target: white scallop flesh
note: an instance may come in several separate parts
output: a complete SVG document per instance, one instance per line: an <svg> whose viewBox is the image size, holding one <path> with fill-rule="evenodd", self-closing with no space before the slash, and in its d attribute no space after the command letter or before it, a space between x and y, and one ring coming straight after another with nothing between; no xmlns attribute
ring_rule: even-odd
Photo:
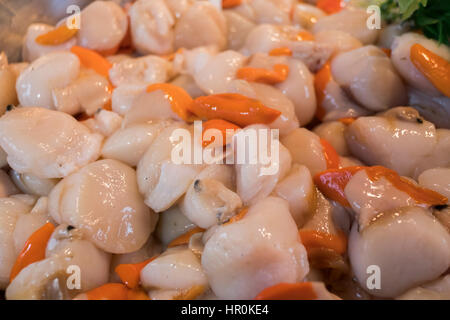
<svg viewBox="0 0 450 320"><path fill-rule="evenodd" d="M437 278L450 267L450 234L427 210L417 207L408 207L395 211L385 213L369 226L359 233L358 226L354 223L349 239L349 255L351 264L356 277L362 288L366 288L366 281L371 274L367 272L369 265L375 265L379 267L380 275L380 289L367 290L370 294L378 297L391 298L398 296L407 290Z"/></svg>
<svg viewBox="0 0 450 320"><path fill-rule="evenodd" d="M48 197L40 197L37 201L33 208L28 212L23 212L18 216L13 234L15 250L17 255L22 251L26 242L31 235L37 230L41 227L48 222L53 222L47 211L48 207Z"/></svg>
<svg viewBox="0 0 450 320"><path fill-rule="evenodd" d="M8 284L11 270L16 260L17 256L14 239L14 231L18 219L20 215L28 212L32 209L32 205L29 205L18 199L9 197L11 198L0 198L0 289L5 289Z"/></svg>
<svg viewBox="0 0 450 320"><path fill-rule="evenodd" d="M185 48L190 49L202 46L213 46L220 50L226 49L227 41L227 31L226 20L222 12L220 11L211 3L201 1L203 2L196 2L186 10L176 22L174 33L175 41L175 48Z"/></svg>
<svg viewBox="0 0 450 320"><path fill-rule="evenodd" d="M40 178L58 178L66 176L81 167L97 159L100 153L102 137L97 134L93 134L83 125L79 123L72 117L64 113L41 108L16 108L0 118L0 145L8 155L7 159L10 166L19 173L29 173Z"/></svg>
<svg viewBox="0 0 450 320"><path fill-rule="evenodd" d="M302 227L306 221L315 204L315 187L310 173L307 167L299 164L294 164L286 177L277 184L273 192L277 196L286 200L289 205L289 210L298 227Z"/></svg>
<svg viewBox="0 0 450 320"><path fill-rule="evenodd" d="M393 64L399 73L409 85L427 93L428 94L434 96L441 96L441 93L434 86L412 63L410 54L412 45L419 44L446 60L450 61L450 49L446 46L439 45L437 41L430 39L416 33L405 33L395 39L391 47L392 51L391 59Z"/></svg>
<svg viewBox="0 0 450 320"><path fill-rule="evenodd" d="M177 77L170 82L172 84L184 89L190 96L194 99L200 96L203 96L204 94L203 90L198 86L193 77L187 74L182 74Z"/></svg>
<svg viewBox="0 0 450 320"><path fill-rule="evenodd" d="M16 89L19 101L22 106L29 107L39 107L51 109L55 108L52 96L52 90L57 89L64 88L71 84L78 76L80 71L80 62L76 55L69 52L53 52L45 55L37 59L26 68L19 76L16 83Z"/></svg>
<svg viewBox="0 0 450 320"><path fill-rule="evenodd" d="M194 0L165 0L165 2L168 7L169 8L176 19L179 19L184 12L194 3Z"/></svg>
<svg viewBox="0 0 450 320"><path fill-rule="evenodd" d="M381 111L392 107L404 105L407 101L406 90L401 79L397 74L387 55L380 49L374 46L366 46L343 53L334 58L331 64L331 69L333 76L337 83L349 89L353 97L359 104L372 111ZM366 71L371 69L371 73Z"/></svg>
<svg viewBox="0 0 450 320"><path fill-rule="evenodd" d="M143 287L149 289L153 288L174 290L181 289L189 289L195 286L202 286L206 288L208 285L208 280L203 270L199 259L190 249L182 247L170 248L157 258L145 266L145 268L141 270L140 277Z"/></svg>
<svg viewBox="0 0 450 320"><path fill-rule="evenodd" d="M330 57L334 48L328 44L322 44L311 41L299 41L297 36L301 29L290 25L281 26L265 24L261 24L252 29L247 37L245 44L241 51L246 55L249 55L261 52L268 53L273 49L284 47L289 48L293 54L293 58L299 59L307 65L310 70L314 72L320 69Z"/></svg>
<svg viewBox="0 0 450 320"><path fill-rule="evenodd" d="M261 24L262 23L281 24L285 25L290 23L290 12L295 0L254 0L249 3L253 9L257 23Z"/></svg>
<svg viewBox="0 0 450 320"><path fill-rule="evenodd" d="M112 110L120 115L124 116L130 109L138 95L145 91L147 85L131 85L125 84L115 88L112 93L111 100L111 104Z"/></svg>
<svg viewBox="0 0 450 320"><path fill-rule="evenodd" d="M287 148L277 141L270 141L270 132L265 125L252 125L238 132L234 137L236 142L235 146L235 165L237 193L245 205L249 205L254 204L269 195L273 190L279 181L283 179L289 171L291 167L292 158ZM253 143L248 143L247 136L252 140L259 145L254 147ZM267 140L262 134L267 132ZM276 153L272 151L278 149ZM251 158L256 155L256 158Z"/></svg>
<svg viewBox="0 0 450 320"><path fill-rule="evenodd" d="M194 78L196 83L205 93L210 94L222 93L226 92L229 85L232 80L236 79L236 72L243 67L247 59L245 56L235 51L227 50L216 55L210 58L203 67L192 75Z"/></svg>
<svg viewBox="0 0 450 320"><path fill-rule="evenodd" d="M7 159L7 155L5 151L0 147L0 167L2 168L6 166L7 164L8 166Z"/></svg>
<svg viewBox="0 0 450 320"><path fill-rule="evenodd" d="M117 48L125 36L128 28L128 20L125 11L117 4L111 1L96 1L87 6L81 11L80 22L80 28L77 34L78 44L83 47L102 52Z"/></svg>
<svg viewBox="0 0 450 320"><path fill-rule="evenodd" d="M171 101L171 96L167 95L163 90L159 89L151 92L144 91L137 95L132 104L130 109L125 115L123 119L122 127L128 127L135 124L144 123L155 121L168 120L172 120L181 121L181 118L172 110Z"/></svg>
<svg viewBox="0 0 450 320"><path fill-rule="evenodd" d="M16 91L16 78L17 78L16 74L9 64L8 65L8 60L6 55L3 51L0 54L0 90L2 93L0 96L0 116L5 113L7 106L11 104L16 105L18 101Z"/></svg>
<svg viewBox="0 0 450 320"><path fill-rule="evenodd" d="M80 271L80 276L81 291L87 291L100 286L108 282L109 278L111 255L106 253L84 238L82 231L77 229L68 230L68 224L61 224L55 229L47 243L46 252L46 259L55 256L60 256L65 258L66 265L66 269L70 266L77 266Z"/></svg>
<svg viewBox="0 0 450 320"><path fill-rule="evenodd" d="M439 128L443 128L450 129L450 98L443 95L438 95L436 96L430 95L423 91L410 87L408 90L409 105L414 108L417 109L422 116L429 121L433 123Z"/></svg>
<svg viewBox="0 0 450 320"><path fill-rule="evenodd" d="M137 164L161 130L170 124L164 121L158 122L156 121L151 123L134 124L126 128L119 129L106 140L102 148L102 154L103 158L119 160L133 167L137 166Z"/></svg>
<svg viewBox="0 0 450 320"><path fill-rule="evenodd" d="M365 170L359 170L350 180L345 187L344 192L346 198L350 204L353 211L357 214L360 230L367 226L378 214L402 207L417 205L415 200L405 192L397 188L385 178L383 177L376 181L372 181L368 176Z"/></svg>
<svg viewBox="0 0 450 320"><path fill-rule="evenodd" d="M314 230L322 232L322 233L334 235L338 233L338 229L335 223L334 218L334 208L329 200L324 197L322 193L316 191L316 202L314 206L314 210L311 212L311 216L303 226L302 229L309 230Z"/></svg>
<svg viewBox="0 0 450 320"><path fill-rule="evenodd" d="M314 36L315 42L334 46L333 47L333 56L337 55L337 54L353 50L361 47L364 45L360 41L350 34L343 31L335 30L325 30L315 33Z"/></svg>
<svg viewBox="0 0 450 320"><path fill-rule="evenodd" d="M288 135L282 138L281 143L290 151L292 158L292 162L304 165L308 168L313 176L319 172L326 170L327 166L319 136L312 132L304 128L297 128Z"/></svg>
<svg viewBox="0 0 450 320"><path fill-rule="evenodd" d="M57 45L41 45L36 42L36 38L41 35L45 34L55 29L53 26L41 23L34 23L29 25L26 32L22 48L22 57L24 61L32 62L40 57L52 52L61 51L69 51L71 47L77 44L77 39L78 38L74 37L61 44Z"/></svg>
<svg viewBox="0 0 450 320"><path fill-rule="evenodd" d="M246 37L252 29L256 26L255 23L243 16L233 11L229 10L224 10L223 13L227 21L228 47L232 50L238 50L244 45Z"/></svg>
<svg viewBox="0 0 450 320"><path fill-rule="evenodd" d="M185 216L191 221L201 228L207 229L216 224L223 223L237 213L238 209L242 207L242 202L240 198L235 192L231 190L232 186L231 181L233 171L232 167L224 165L211 165L220 167L224 172L221 174L218 172L210 174L204 171L210 171L209 166L198 175L190 186L180 204L180 208Z"/></svg>
<svg viewBox="0 0 450 320"><path fill-rule="evenodd" d="M166 246L173 240L189 231L191 229L195 227L195 224L188 219L180 210L179 206L175 205L167 210L159 214L158 224L156 228L155 233L156 237L160 240L163 246Z"/></svg>
<svg viewBox="0 0 450 320"><path fill-rule="evenodd" d="M113 65L109 72L109 78L112 84L116 87L123 85L146 85L156 83L162 83L167 82L171 75L172 69L171 63L165 59L161 58L161 57L149 55L144 57L123 59L123 61L113 64Z"/></svg>
<svg viewBox="0 0 450 320"><path fill-rule="evenodd" d="M152 53L157 54L167 54L172 52L174 47L174 33L173 28L175 24L175 19L164 0L138 0L129 8L130 26L133 43L137 50L142 54L148 54Z"/></svg>
<svg viewBox="0 0 450 320"><path fill-rule="evenodd" d="M202 256L202 265L208 278L210 286L219 299L252 299L263 289L281 282L292 283L301 281L309 271L309 266L306 251L300 241L296 224L290 214L287 201L273 197L267 197L251 207L248 212L241 220L225 225L219 226L206 242Z"/></svg>
<svg viewBox="0 0 450 320"><path fill-rule="evenodd" d="M430 168L448 165L450 160L448 151L450 147L449 130L443 129L436 130L434 124L422 119L416 109L399 107L391 109L380 116L362 117L349 125L346 134L346 140L351 153L369 165L382 165L394 170L403 176L415 177L423 171Z"/></svg>
<svg viewBox="0 0 450 320"><path fill-rule="evenodd" d="M143 200L138 191L135 170L116 160L109 159L97 161L86 166L59 182L49 195L49 212L56 222L69 224L83 231L87 239L93 242L98 248L111 253L125 253L135 251L144 244L155 227L158 216L146 207ZM94 193L97 197L91 197Z"/></svg>
<svg viewBox="0 0 450 320"><path fill-rule="evenodd" d="M409 290L405 293L398 297L396 297L396 300L450 300L450 275L446 275L438 279L415 288Z"/></svg>
<svg viewBox="0 0 450 320"><path fill-rule="evenodd" d="M13 280L6 289L5 295L7 300L41 300L49 297L46 296L48 285L51 285L54 280L58 283L61 279L66 277L66 262L63 256L56 256L44 259L30 264L21 270L21 271ZM66 285L65 280L63 285ZM52 296L51 298L56 298Z"/></svg>
<svg viewBox="0 0 450 320"><path fill-rule="evenodd" d="M74 80L71 84L66 87L58 88L53 88L52 93L53 103L56 110L64 112L73 115L83 112L90 116L110 102L111 98L111 89L109 80L92 70L88 69L81 72L78 78Z"/></svg>
<svg viewBox="0 0 450 320"><path fill-rule="evenodd" d="M90 118L81 122L85 125L90 128L92 132L98 133L105 137L109 137L121 127L122 120L123 120L121 116L114 112L103 109L98 109L93 118Z"/></svg>
<svg viewBox="0 0 450 320"><path fill-rule="evenodd" d="M276 86L279 89L292 101L295 107L295 114L299 121L300 126L304 126L312 120L316 111L316 96L314 88L314 77L307 67L302 61L295 59L287 59L288 62L289 72L287 79Z"/></svg>
<svg viewBox="0 0 450 320"><path fill-rule="evenodd" d="M116 267L121 264L133 264L142 262L157 255L161 253L161 246L159 242L152 236L150 236L146 244L138 250L133 252L122 254L113 254L111 259L110 270L110 277L109 282L121 282L120 278L115 271Z"/></svg>
<svg viewBox="0 0 450 320"><path fill-rule="evenodd" d="M19 193L19 190L5 171L0 169L0 198L5 198L10 196L11 195Z"/></svg>
<svg viewBox="0 0 450 320"><path fill-rule="evenodd" d="M448 200L447 204L450 204L450 168L432 168L434 169L429 169L421 173L418 178L418 182L421 186L432 190L446 197Z"/></svg>
<svg viewBox="0 0 450 320"><path fill-rule="evenodd" d="M326 30L336 30L348 33L366 45L375 43L379 35L379 29L369 29L367 26L367 22L370 15L363 9L350 8L339 11L340 12L323 17L319 19L312 29L314 34Z"/></svg>
<svg viewBox="0 0 450 320"><path fill-rule="evenodd" d="M392 45L396 39L398 37L405 33L409 30L411 26L407 24L399 23L392 23L394 24L387 25L382 28L379 37L377 44L378 47L384 48L391 49Z"/></svg>
<svg viewBox="0 0 450 320"><path fill-rule="evenodd" d="M292 20L293 24L298 25L303 28L307 29L311 29L318 20L326 16L326 13L317 7L313 5L305 3L297 3L293 5Z"/></svg>
<svg viewBox="0 0 450 320"><path fill-rule="evenodd" d="M283 94L281 90L269 85L258 83L254 83L243 80L235 80L229 83L228 92L241 94L250 98L257 99L264 105L270 108L280 111L281 115L274 121L267 125L272 129L278 129L281 137L288 134L300 125L295 113L295 107L291 100Z"/></svg>
<svg viewBox="0 0 450 320"><path fill-rule="evenodd" d="M325 122L317 126L312 131L320 137L320 138L324 139L330 143L339 155L344 156L348 156L349 154L345 138L345 134L347 127L346 125L339 121L332 121L328 122Z"/></svg>
<svg viewBox="0 0 450 320"><path fill-rule="evenodd" d="M137 168L137 176L140 192L144 195L146 204L155 211L159 212L167 210L171 206L185 193L197 174L201 171L203 166L199 164L193 164L193 159L187 159L190 163L183 162L179 163L178 161L183 159L174 160L173 154L179 155L180 149L187 145L187 147L193 149L192 141L183 142L184 136L181 139L176 136L183 130L183 134L188 133L190 138L193 136L192 131L181 123L177 123L162 130L157 138L153 142L139 162Z"/></svg>

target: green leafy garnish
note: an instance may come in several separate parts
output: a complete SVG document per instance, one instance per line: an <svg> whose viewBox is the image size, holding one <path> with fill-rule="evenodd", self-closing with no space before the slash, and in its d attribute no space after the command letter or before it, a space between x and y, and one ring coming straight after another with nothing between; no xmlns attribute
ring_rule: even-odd
<svg viewBox="0 0 450 320"><path fill-rule="evenodd" d="M422 31L424 35L445 44L450 45L450 0L380 0L376 1L380 6L383 18L389 22L412 22L414 27Z"/></svg>

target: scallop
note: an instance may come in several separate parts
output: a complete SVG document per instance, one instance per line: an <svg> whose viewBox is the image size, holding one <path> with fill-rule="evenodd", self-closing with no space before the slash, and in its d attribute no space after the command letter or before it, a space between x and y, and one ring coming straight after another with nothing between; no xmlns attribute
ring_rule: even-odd
<svg viewBox="0 0 450 320"><path fill-rule="evenodd" d="M246 38L248 34L255 26L254 22L239 14L230 10L224 10L223 13L226 19L227 23L228 47L233 50L239 50L244 44Z"/></svg>
<svg viewBox="0 0 450 320"><path fill-rule="evenodd" d="M66 87L60 88L54 88L52 91L52 96L55 109L72 115L75 115L83 112L90 116L110 103L111 99L111 86L107 78L102 76L90 69L81 72L78 78L74 80L71 84Z"/></svg>
<svg viewBox="0 0 450 320"><path fill-rule="evenodd" d="M25 203L19 199L10 197L11 198L0 198L0 289L5 289L8 284L11 270L16 260L17 254L15 247L14 236L14 231L18 219L20 215L28 212L32 209L32 205Z"/></svg>
<svg viewBox="0 0 450 320"><path fill-rule="evenodd" d="M403 78L409 85L422 91L432 96L439 96L442 94L434 86L413 64L410 57L411 49L412 45L417 43L423 46L427 49L435 53L439 56L448 61L450 60L450 50L446 45L442 46L436 41L425 37L416 33L406 33L394 39L392 46L392 63Z"/></svg>
<svg viewBox="0 0 450 320"><path fill-rule="evenodd" d="M190 249L182 247L170 248L154 260L146 265L144 269L141 270L141 278L142 286L147 289L154 288L170 290L180 290L189 289L195 286L202 286L206 288L208 285L208 280L203 270L199 259Z"/></svg>
<svg viewBox="0 0 450 320"><path fill-rule="evenodd" d="M207 276L213 292L220 299L252 299L264 288L283 282L291 283L300 282L310 270L305 249L300 241L296 224L289 212L288 203L283 199L272 197L267 197L251 207L248 212L241 220L225 225L219 226L206 242L202 256L202 266Z"/></svg>
<svg viewBox="0 0 450 320"><path fill-rule="evenodd" d="M192 130L181 123L177 123L162 130L150 146L139 162L137 168L137 175L140 192L144 195L146 204L157 212L165 211L173 205L187 190L189 186L203 167L201 164L194 164L193 160L190 156L188 159L176 159L184 146L188 148L192 148ZM188 138L191 141L183 141ZM178 134L183 137L181 139Z"/></svg>
<svg viewBox="0 0 450 320"><path fill-rule="evenodd" d="M232 217L242 205L241 199L233 190L232 176L233 170L232 166L220 165L211 165L204 169L195 179L189 188L180 204L180 208L185 216L196 225L206 229L216 224L222 223Z"/></svg>
<svg viewBox="0 0 450 320"><path fill-rule="evenodd" d="M77 44L77 39L78 38L74 37L61 44L57 45L42 45L36 42L36 38L41 35L45 34L55 29L53 26L41 23L33 23L28 26L25 36L22 48L22 57L24 61L32 62L40 57L52 52L63 51L69 51L71 47Z"/></svg>
<svg viewBox="0 0 450 320"><path fill-rule="evenodd" d="M323 148L321 144L320 139L316 134L304 128L297 128L288 135L282 138L281 142L290 152L294 163L305 165L310 171L312 175L314 175L319 172L326 170L327 166L326 160L323 153Z"/></svg>
<svg viewBox="0 0 450 320"><path fill-rule="evenodd" d="M307 67L302 61L295 59L288 59L289 74L285 81L277 85L277 88L283 92L293 103L295 107L295 112L296 116L299 121L299 125L303 126L309 123L313 118L316 112L316 106L317 102L314 87L314 77Z"/></svg>
<svg viewBox="0 0 450 320"><path fill-rule="evenodd" d="M226 20L223 14L213 5L210 2L196 2L185 11L178 20L175 26L174 34L175 40L175 48L185 48L190 49L202 46L214 46L221 50L225 48L227 43L227 33Z"/></svg>
<svg viewBox="0 0 450 320"><path fill-rule="evenodd" d="M19 76L16 83L16 88L19 101L22 106L29 107L39 107L53 109L55 108L52 96L52 90L66 87L78 77L80 69L80 62L76 55L69 52L53 52L39 58L29 65Z"/></svg>
<svg viewBox="0 0 450 320"><path fill-rule="evenodd" d="M102 148L102 156L105 158L113 159L121 161L131 166L135 167L161 130L169 124L167 121L156 122L151 123L133 124L126 128L120 129L117 131L106 140Z"/></svg>
<svg viewBox="0 0 450 320"><path fill-rule="evenodd" d="M419 175L418 180L419 184L424 187L432 190L444 196L449 200L446 204L450 204L450 168L432 168L434 169L429 169L423 172Z"/></svg>
<svg viewBox="0 0 450 320"><path fill-rule="evenodd" d="M280 111L281 115L274 121L267 125L272 129L278 129L280 136L287 135L299 126L299 121L297 118L295 111L295 107L291 100L279 89L272 86L260 83L254 83L243 80L235 80L229 83L228 92L241 94L250 98L257 99L264 105L270 108Z"/></svg>
<svg viewBox="0 0 450 320"><path fill-rule="evenodd" d="M147 54L151 53L158 54L167 54L173 51L174 45L174 33L173 28L175 24L175 18L170 10L164 0L138 0L132 4L129 10L130 23L130 27L133 43L137 50L142 54Z"/></svg>
<svg viewBox="0 0 450 320"><path fill-rule="evenodd" d="M375 29L369 29L367 26L367 21L369 16L364 9L349 8L340 11L340 12L323 17L319 19L312 29L314 33L316 33L327 30L336 30L348 33L359 40L364 44L372 44L376 42L379 35L379 30Z"/></svg>
<svg viewBox="0 0 450 320"><path fill-rule="evenodd" d="M244 64L247 60L245 56L235 51L227 50L216 55L210 58L201 69L192 74L196 83L205 93L210 94L222 93L227 92L227 89L231 81L234 80L237 70L244 66Z"/></svg>
<svg viewBox="0 0 450 320"><path fill-rule="evenodd" d="M344 156L348 156L349 152L345 138L345 134L347 127L346 125L339 121L332 121L328 122L324 122L313 129L313 132L319 136L320 138L324 139L330 143L339 155Z"/></svg>
<svg viewBox="0 0 450 320"><path fill-rule="evenodd" d="M417 207L408 207L385 213L369 226L360 232L356 223L354 223L349 239L349 253L350 261L359 284L372 295L385 298L393 298L410 289L437 278L450 267L450 236L447 230L432 216L424 209ZM367 272L369 266L375 266L379 268L380 288L368 289L367 284L372 280L367 278L373 274Z"/></svg>
<svg viewBox="0 0 450 320"><path fill-rule="evenodd" d="M94 162L84 167L75 173L62 180L52 191L49 196L49 212L56 222L69 224L81 230L89 240L102 250L112 253L125 253L135 251L142 247L155 227L157 216L145 206L144 202L138 190L135 171L126 165L116 160L107 159Z"/></svg>
<svg viewBox="0 0 450 320"><path fill-rule="evenodd" d="M367 46L356 49L340 54L334 58L331 64L331 68L334 79L342 86L349 89L353 98L362 106L371 111L381 111L393 107L404 105L407 101L406 90L401 79L397 74L390 60L382 50L374 46Z"/></svg>
<svg viewBox="0 0 450 320"><path fill-rule="evenodd" d="M123 85L146 85L154 83L160 83L165 82L170 78L172 70L171 63L165 59L157 56L152 56L147 56L136 58L128 58L114 64L113 65L109 72L109 78L112 84L117 87Z"/></svg>
<svg viewBox="0 0 450 320"><path fill-rule="evenodd" d="M348 127L346 134L346 141L351 153L369 165L382 165L394 170L404 176L416 177L424 170L440 166L444 167L449 165L450 143L450 131L445 129L436 129L433 124L423 119L415 109L403 107L397 107L390 110L378 116L359 118Z"/></svg>
<svg viewBox="0 0 450 320"><path fill-rule="evenodd" d="M306 222L315 205L315 187L310 173L307 167L299 164L294 164L286 177L277 184L273 192L277 196L286 200L289 205L289 210L298 227L302 227Z"/></svg>
<svg viewBox="0 0 450 320"><path fill-rule="evenodd" d="M80 18L80 28L77 34L78 44L83 47L102 52L107 53L112 50L115 51L119 46L126 34L128 26L128 20L125 11L117 4L112 1L95 1L82 10Z"/></svg>
<svg viewBox="0 0 450 320"><path fill-rule="evenodd" d="M159 218L155 233L157 238L159 239L164 246L166 246L173 240L189 231L191 229L195 227L195 224L192 222L183 214L178 205L176 205L163 212L159 214Z"/></svg>
<svg viewBox="0 0 450 320"><path fill-rule="evenodd" d="M80 279L81 291L87 291L100 286L108 282L109 276L109 270L111 258L111 254L106 253L84 238L83 231L70 227L66 224L62 224L57 227L48 241L46 249L46 258L57 256L65 257L65 263L66 271L69 266L75 266L79 268L80 274Z"/></svg>
<svg viewBox="0 0 450 320"><path fill-rule="evenodd" d="M19 173L28 173L41 178L60 178L66 176L85 165L97 159L100 153L102 137L97 134L93 134L83 125L79 123L72 117L64 113L41 108L16 108L5 115L0 119L0 145L7 154L7 159L10 166Z"/></svg>

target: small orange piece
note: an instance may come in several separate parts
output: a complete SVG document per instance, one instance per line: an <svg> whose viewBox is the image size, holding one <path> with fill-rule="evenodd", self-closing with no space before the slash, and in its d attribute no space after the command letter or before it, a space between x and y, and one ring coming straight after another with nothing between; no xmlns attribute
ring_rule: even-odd
<svg viewBox="0 0 450 320"><path fill-rule="evenodd" d="M289 71L289 67L284 64L277 64L273 66L273 70L268 70L263 68L245 67L238 69L236 76L238 79L242 79L251 82L255 82L269 84L276 84L285 81L288 75Z"/></svg>
<svg viewBox="0 0 450 320"><path fill-rule="evenodd" d="M302 282L300 283L280 283L276 285L266 288L259 293L255 298L255 300L315 300L318 298L316 293L311 282Z"/></svg>
<svg viewBox="0 0 450 320"><path fill-rule="evenodd" d="M123 283L128 287L132 289L139 287L140 277L140 273L143 268L149 263L159 256L155 256L142 262L133 264L121 264L116 267L115 271L118 275Z"/></svg>
<svg viewBox="0 0 450 320"><path fill-rule="evenodd" d="M347 247L347 239L346 235L342 232L340 232L336 235L334 235L314 230L299 230L299 234L303 244L309 253L312 249L321 248L327 248L332 250L340 254L346 253Z"/></svg>
<svg viewBox="0 0 450 320"><path fill-rule="evenodd" d="M276 120L281 115L280 111L264 106L260 101L243 96L244 95L229 93L222 94L216 94L207 96L197 97L189 107L189 111L204 120L221 119L231 122L241 127L244 127L253 124L269 124Z"/></svg>
<svg viewBox="0 0 450 320"><path fill-rule="evenodd" d="M193 235L197 233L203 232L206 230L199 227L195 227L193 228L184 234L178 237L172 241L168 244L168 248L169 248L181 245L188 244L191 237Z"/></svg>
<svg viewBox="0 0 450 320"><path fill-rule="evenodd" d="M52 223L48 222L36 231L28 238L13 267L10 274L10 281L12 281L19 273L22 269L31 264L44 259L47 243L53 232L55 228Z"/></svg>
<svg viewBox="0 0 450 320"><path fill-rule="evenodd" d="M44 34L40 35L35 39L36 43L40 44L41 45L59 45L65 43L76 35L78 30L74 28L75 29L68 28L66 24L63 24L58 27Z"/></svg>
<svg viewBox="0 0 450 320"><path fill-rule="evenodd" d="M328 141L324 139L320 139L320 143L321 143L323 149L323 153L326 161L327 167L327 169L338 169L340 164L340 159L338 154L334 148Z"/></svg>
<svg viewBox="0 0 450 320"><path fill-rule="evenodd" d="M450 97L450 62L446 60L438 55L419 44L414 44L410 50L411 61L418 70L445 96Z"/></svg>
<svg viewBox="0 0 450 320"><path fill-rule="evenodd" d="M343 8L344 4L341 0L318 0L316 4L317 7L322 10L326 13L329 14L333 14L339 12Z"/></svg>
<svg viewBox="0 0 450 320"><path fill-rule="evenodd" d="M78 57L82 65L88 69L92 69L101 75L108 79L109 77L109 71L112 66L112 64L100 54L95 51L78 46L73 46L70 51Z"/></svg>
<svg viewBox="0 0 450 320"><path fill-rule="evenodd" d="M272 49L269 53L270 56L292 56L292 50L286 47L280 47L278 48Z"/></svg>
<svg viewBox="0 0 450 320"><path fill-rule="evenodd" d="M242 0L223 0L222 3L222 8L225 9L232 8L238 6L242 3Z"/></svg>

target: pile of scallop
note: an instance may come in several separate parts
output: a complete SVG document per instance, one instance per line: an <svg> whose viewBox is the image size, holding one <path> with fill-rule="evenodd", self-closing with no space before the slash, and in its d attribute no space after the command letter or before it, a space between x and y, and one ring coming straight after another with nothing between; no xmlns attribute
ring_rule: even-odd
<svg viewBox="0 0 450 320"><path fill-rule="evenodd" d="M146 299L450 299L450 48L396 23L369 30L366 8L336 5L334 1L260 0L241 0L207 1L183 0L139 0L120 6L113 1L95 1L83 9L80 16L66 18L55 26L38 23L29 25L23 44L23 63L10 63L4 53L0 57L0 286L6 299ZM235 153L235 136L249 132L276 132L279 136L279 150L269 162L276 162L277 172L267 175L260 172L272 163L179 163L173 159L173 151L180 146L172 137L177 129L193 132L195 120L223 135L223 141L200 137L202 147L227 148L224 158ZM78 17L81 28L69 27Z"/></svg>

